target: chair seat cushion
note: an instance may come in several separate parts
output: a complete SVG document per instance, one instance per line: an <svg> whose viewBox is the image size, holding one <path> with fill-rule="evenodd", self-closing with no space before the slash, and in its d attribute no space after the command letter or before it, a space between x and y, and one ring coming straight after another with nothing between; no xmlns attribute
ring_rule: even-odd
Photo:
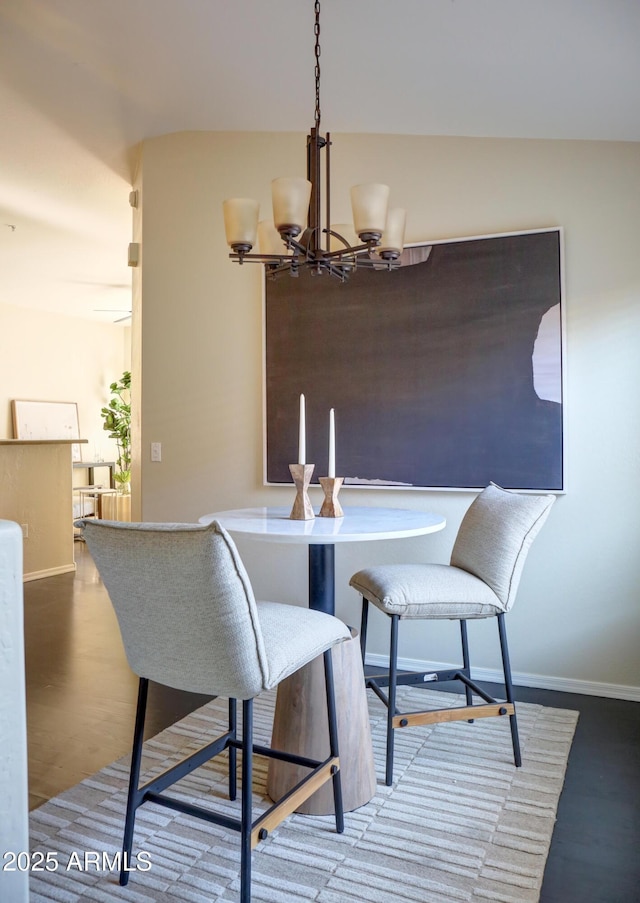
<svg viewBox="0 0 640 903"><path fill-rule="evenodd" d="M299 606L265 601L257 601L258 616L263 637L268 670L264 680L264 690L273 688L282 680L336 644L351 638L351 633L344 623L332 615Z"/></svg>
<svg viewBox="0 0 640 903"><path fill-rule="evenodd" d="M457 567L439 564L391 564L364 569L354 574L349 584L379 609L390 615L397 615L405 619L469 619L495 616L505 610L503 604L490 587L477 577Z"/></svg>

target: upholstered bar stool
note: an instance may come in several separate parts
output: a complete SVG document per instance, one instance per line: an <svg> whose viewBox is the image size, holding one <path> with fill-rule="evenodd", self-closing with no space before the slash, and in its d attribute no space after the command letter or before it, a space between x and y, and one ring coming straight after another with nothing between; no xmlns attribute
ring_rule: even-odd
<svg viewBox="0 0 640 903"><path fill-rule="evenodd" d="M240 902L249 903L251 894L251 851L263 838L319 788L332 781L337 832L344 831L332 666L330 649L351 637L348 628L334 616L294 605L256 601L247 574L232 539L215 521L209 525L122 523L84 519L77 522L115 608L128 662L140 679L123 844L123 864L131 857L136 811L144 803L153 803L240 832ZM253 698L276 685L320 655L324 656L330 754L321 761L253 744L252 728ZM177 689L229 698L228 730L139 788L146 704L149 679ZM173 783L227 749L229 756L229 798L236 799L236 750L242 750L240 814L236 818L164 793ZM282 798L253 820L252 811L252 762L254 754L280 759L303 767L304 777ZM236 700L242 700L243 725L239 738ZM124 865L119 884L127 884L129 873Z"/></svg>
<svg viewBox="0 0 640 903"><path fill-rule="evenodd" d="M389 673L366 678L366 683L387 707L386 785L393 783L394 730L414 725L509 715L515 764L522 765L504 617L514 604L523 567L531 544L547 517L555 496L538 496L511 492L491 483L474 501L466 512L458 532L449 565L415 563L374 566L355 573L349 582L362 596L361 649L365 658L369 602L390 618ZM439 671L398 674L398 630L400 620L456 619L460 623L463 667ZM483 691L471 679L466 621L496 617L502 656L506 701L501 703ZM459 680L465 688L467 706L401 713L396 708L397 685ZM474 704L474 694L484 702Z"/></svg>

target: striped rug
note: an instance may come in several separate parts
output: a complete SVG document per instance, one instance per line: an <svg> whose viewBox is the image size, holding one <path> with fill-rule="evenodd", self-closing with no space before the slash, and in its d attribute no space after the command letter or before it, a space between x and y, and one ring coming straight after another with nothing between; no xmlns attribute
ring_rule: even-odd
<svg viewBox="0 0 640 903"><path fill-rule="evenodd" d="M517 705L524 767L514 768L508 720L494 718L421 727L396 732L395 786L388 788L383 783L385 711L371 693L370 710L378 779L377 793L370 803L345 816L345 834L336 835L332 817L292 815L253 853L253 900L268 903L454 903L469 901L520 903L537 902L578 713L523 703ZM239 891L239 835L152 805L143 806L137 817L131 877L127 888L119 888L114 861L120 847L126 795L127 759L121 759L30 813L32 851L51 854L44 871L30 871L31 903L89 901L139 903L237 903ZM144 776L155 774L223 726L227 703L212 701L145 744ZM235 815L238 805L226 800L225 759L204 766L171 790L188 798L208 799ZM269 742L274 697L267 693L255 703L256 742ZM406 710L424 707L425 696L442 706L444 694L405 687L401 707ZM265 805L266 760L257 759L254 794L257 808Z"/></svg>

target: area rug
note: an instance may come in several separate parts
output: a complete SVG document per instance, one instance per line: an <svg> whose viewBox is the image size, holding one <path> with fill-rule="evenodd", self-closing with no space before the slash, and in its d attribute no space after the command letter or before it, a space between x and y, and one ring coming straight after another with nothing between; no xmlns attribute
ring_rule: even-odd
<svg viewBox="0 0 640 903"><path fill-rule="evenodd" d="M514 768L508 719L493 718L417 727L397 732L394 787L384 786L385 709L372 693L369 702L378 781L376 796L366 805L345 815L345 834L336 835L333 817L293 815L259 845L253 855L253 900L274 903L456 903L467 901L526 903L537 902L578 712L521 703L517 706L524 767ZM32 851L30 881L31 903L91 901L141 903L237 903L239 892L239 835L151 804L138 811L129 886L119 887L115 857L120 849L125 806L128 759L122 759L34 810L30 817ZM214 700L146 743L143 770L145 779L160 771L223 727L227 703ZM172 788L172 793L212 802L237 815L237 804L226 800L226 762L209 763ZM402 710L425 708L425 697L433 707L464 702L464 698L417 688L402 689ZM255 703L255 742L268 742L273 714L274 694L265 694ZM266 760L257 759L254 784L255 807L265 807ZM43 870L33 870L37 858Z"/></svg>

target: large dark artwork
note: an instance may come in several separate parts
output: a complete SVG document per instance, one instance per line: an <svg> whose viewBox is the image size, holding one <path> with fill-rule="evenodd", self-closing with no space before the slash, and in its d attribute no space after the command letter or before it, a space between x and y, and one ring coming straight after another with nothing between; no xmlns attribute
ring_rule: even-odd
<svg viewBox="0 0 640 903"><path fill-rule="evenodd" d="M563 491L562 318L561 229L435 243L406 251L403 260L420 260L388 273L359 268L347 283L303 272L296 278L285 276L265 284L265 326L266 482L291 483L288 465L297 460L299 394L306 394L307 461L316 464L314 479L327 473L329 408L336 409L336 475L345 477L345 485L441 488L481 488L492 480L507 488Z"/></svg>

